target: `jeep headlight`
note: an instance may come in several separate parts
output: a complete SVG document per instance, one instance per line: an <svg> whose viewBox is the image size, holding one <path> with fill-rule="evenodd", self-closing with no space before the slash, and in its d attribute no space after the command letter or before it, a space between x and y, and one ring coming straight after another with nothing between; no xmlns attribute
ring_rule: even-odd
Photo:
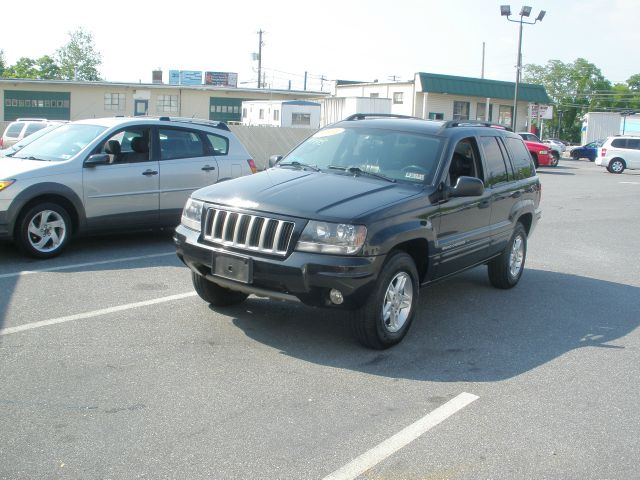
<svg viewBox="0 0 640 480"><path fill-rule="evenodd" d="M181 221L183 225L189 228L197 231L201 231L201 221L204 203L193 198L189 198L183 210Z"/></svg>
<svg viewBox="0 0 640 480"><path fill-rule="evenodd" d="M310 221L303 231L295 250L308 252L338 254L353 254L360 250L366 238L367 228L361 225L342 224L314 221Z"/></svg>

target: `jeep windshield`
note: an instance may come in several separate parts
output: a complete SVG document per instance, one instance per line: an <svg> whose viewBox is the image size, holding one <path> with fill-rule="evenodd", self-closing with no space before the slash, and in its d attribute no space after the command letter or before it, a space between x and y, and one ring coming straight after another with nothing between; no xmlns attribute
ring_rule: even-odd
<svg viewBox="0 0 640 480"><path fill-rule="evenodd" d="M14 158L28 159L50 161L64 161L73 157L81 151L98 136L107 129L103 126L82 124L68 124L62 126L35 140L17 152L14 156Z"/></svg>
<svg viewBox="0 0 640 480"><path fill-rule="evenodd" d="M394 130L360 127L330 127L319 131L296 148L281 162L282 166L301 164L314 167L333 174L345 175L374 174L380 178L419 184L431 183L437 167L442 148L443 140L437 137Z"/></svg>

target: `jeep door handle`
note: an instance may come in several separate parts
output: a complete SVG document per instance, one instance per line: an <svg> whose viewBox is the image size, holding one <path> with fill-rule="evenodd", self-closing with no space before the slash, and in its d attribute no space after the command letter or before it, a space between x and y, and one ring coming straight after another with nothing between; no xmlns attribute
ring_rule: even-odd
<svg viewBox="0 0 640 480"><path fill-rule="evenodd" d="M206 171L210 171L215 170L215 166L213 166L205 165L205 166L201 168L201 170Z"/></svg>
<svg viewBox="0 0 640 480"><path fill-rule="evenodd" d="M142 171L142 175L149 176L157 175L158 173L159 172L154 170L148 169L143 172Z"/></svg>

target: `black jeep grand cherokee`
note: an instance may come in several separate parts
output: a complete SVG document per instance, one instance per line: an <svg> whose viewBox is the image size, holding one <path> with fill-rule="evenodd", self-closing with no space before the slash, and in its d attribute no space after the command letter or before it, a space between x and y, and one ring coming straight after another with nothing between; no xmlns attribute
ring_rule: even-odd
<svg viewBox="0 0 640 480"><path fill-rule="evenodd" d="M523 273L527 240L539 218L541 188L530 154L519 136L499 126L479 123L446 122L359 114L317 132L266 171L197 190L188 201L174 237L179 258L191 269L194 287L201 298L217 307L243 302L249 294L300 301L311 306L352 309L353 331L360 342L369 347L381 349L398 343L405 336L415 312L420 287L478 265L487 264L490 282L496 287L506 289L515 286Z"/></svg>

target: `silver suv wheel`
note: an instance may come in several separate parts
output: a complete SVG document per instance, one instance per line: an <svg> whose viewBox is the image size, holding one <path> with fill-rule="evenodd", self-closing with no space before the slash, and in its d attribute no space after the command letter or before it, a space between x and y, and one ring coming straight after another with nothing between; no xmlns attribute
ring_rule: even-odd
<svg viewBox="0 0 640 480"><path fill-rule="evenodd" d="M48 253L58 248L64 243L67 233L67 226L64 220L60 214L51 210L44 210L37 213L30 219L28 229L29 234L28 238L32 247L39 252L44 253Z"/></svg>

